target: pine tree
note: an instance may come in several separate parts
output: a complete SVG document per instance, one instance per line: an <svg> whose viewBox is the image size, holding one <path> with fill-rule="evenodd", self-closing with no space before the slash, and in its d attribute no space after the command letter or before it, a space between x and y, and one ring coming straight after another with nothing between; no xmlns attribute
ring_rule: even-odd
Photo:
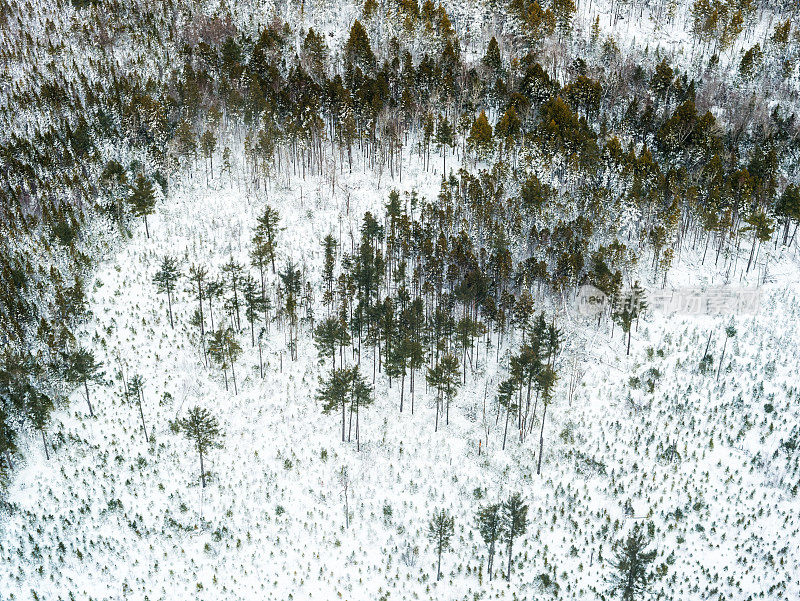
<svg viewBox="0 0 800 601"><path fill-rule="evenodd" d="M90 399L88 384L90 381L97 382L101 380L104 374L100 369L103 364L95 360L94 354L89 350L83 348L79 348L73 352L62 354L65 366L64 377L67 382L75 384L83 384L90 413L93 417L93 410Z"/></svg>
<svg viewBox="0 0 800 601"><path fill-rule="evenodd" d="M516 538L522 535L527 531L528 519L527 515L528 507L523 501L520 493L515 493L510 496L508 500L503 503L502 510L502 537L507 547L508 561L508 567L506 578L510 583L511 570L513 557L513 544Z"/></svg>
<svg viewBox="0 0 800 601"><path fill-rule="evenodd" d="M655 574L648 568L655 559L657 554L656 550L647 550L648 543L639 525L638 524L627 538L623 547L617 552L613 565L617 572L611 575L611 589L610 593L623 601L634 601L645 596L649 591L649 585Z"/></svg>
<svg viewBox="0 0 800 601"><path fill-rule="evenodd" d="M501 504L495 503L480 507L476 515L477 525L482 538L487 547L487 571L491 581L493 577L493 564L497 540L501 537L502 533L503 523L501 511Z"/></svg>
<svg viewBox="0 0 800 601"><path fill-rule="evenodd" d="M205 157L210 161L210 166L211 176L213 179L213 154L216 148L217 143L215 134L212 131L208 130L201 136L200 144L203 155Z"/></svg>
<svg viewBox="0 0 800 601"><path fill-rule="evenodd" d="M346 63L350 69L357 67L364 73L369 73L374 69L375 63L375 59L366 30L359 20L355 20L351 28L348 40L345 45L344 52Z"/></svg>
<svg viewBox="0 0 800 601"><path fill-rule="evenodd" d="M265 297L263 295L260 287L252 276L249 273L242 281L241 285L245 306L245 316L250 326L251 336L251 346L255 347L255 325L259 320L261 315L264 310Z"/></svg>
<svg viewBox="0 0 800 601"><path fill-rule="evenodd" d="M227 264L222 266L222 271L223 275L227 276L230 287L231 295L227 302L227 306L230 310L231 316L235 318L235 325L237 329L241 327L240 320L240 305L239 296L244 267L231 257Z"/></svg>
<svg viewBox="0 0 800 601"><path fill-rule="evenodd" d="M220 328L213 332L208 344L208 351L211 358L223 371L225 380L226 391L228 390L227 373L227 367L231 368L235 394L239 394L236 381L234 364L236 360L241 354L242 350L231 328Z"/></svg>
<svg viewBox="0 0 800 601"><path fill-rule="evenodd" d="M128 201L131 206L133 214L137 217L143 217L146 229L146 235L149 240L149 230L147 216L153 214L156 200L154 188L152 182L140 173L137 177L134 185L131 187Z"/></svg>
<svg viewBox="0 0 800 601"><path fill-rule="evenodd" d="M458 358L449 353L442 356L433 368L430 367L426 376L429 385L437 390L436 417L435 431L438 431L438 419L443 399L446 405L445 411L446 415L446 424L449 425L449 409L450 403L455 395L460 383Z"/></svg>
<svg viewBox="0 0 800 601"><path fill-rule="evenodd" d="M292 261L288 261L285 270L278 274L283 284L284 296L284 304L283 309L289 321L289 343L292 360L296 360L296 333L298 316L297 312L298 298L302 287L302 283L300 270L296 267Z"/></svg>
<svg viewBox="0 0 800 601"><path fill-rule="evenodd" d="M172 308L172 295L177 281L181 275L178 266L178 261L174 258L166 256L162 259L159 270L156 273L153 280L159 292L167 294L170 321L171 327L174 328Z"/></svg>
<svg viewBox="0 0 800 601"><path fill-rule="evenodd" d="M320 377L319 387L317 393L317 400L322 403L323 412L327 414L341 407L342 415L341 434L343 443L345 440L346 416L346 406L350 399L349 394L349 369L343 368L332 369L327 379Z"/></svg>
<svg viewBox="0 0 800 601"><path fill-rule="evenodd" d="M629 355L630 350L631 330L631 326L634 320L638 319L640 315L646 308L647 304L644 298L644 292L637 281L629 292L620 299L621 305L616 308L612 314L612 318L616 323L620 325L627 337L627 348L626 355Z"/></svg>
<svg viewBox="0 0 800 601"><path fill-rule="evenodd" d="M356 429L357 449L360 450L359 409L369 406L372 401L372 389L361 374L357 365L347 368L338 368L332 369L327 379L321 377L317 394L317 400L322 403L323 412L327 414L341 407L342 415L342 442L346 441L346 427L347 405L350 405L351 424L352 428L352 415L356 416Z"/></svg>
<svg viewBox="0 0 800 601"><path fill-rule="evenodd" d="M776 204L775 211L776 215L782 218L784 223L783 244L787 244L790 223L793 221L797 224L800 223L800 186L793 184L789 184L784 190Z"/></svg>
<svg viewBox="0 0 800 601"><path fill-rule="evenodd" d="M518 380L513 377L507 379L500 383L497 394L497 403L504 408L506 413L502 450L505 449L509 420L511 414L519 409L519 405L515 402L518 385Z"/></svg>
<svg viewBox="0 0 800 601"><path fill-rule="evenodd" d="M314 330L314 341L321 358L328 357L332 358L332 368L336 369L336 351L342 347L350 344L350 336L345 324L338 317L328 317L320 322Z"/></svg>
<svg viewBox="0 0 800 601"><path fill-rule="evenodd" d="M329 311L335 299L334 289L335 275L336 251L338 244L332 234L327 234L323 241L324 260L323 271L323 281L325 289L323 295L323 301Z"/></svg>
<svg viewBox="0 0 800 601"><path fill-rule="evenodd" d="M480 115L472 124L467 142L472 150L481 158L485 158L492 151L492 128L488 121L485 112L481 111Z"/></svg>
<svg viewBox="0 0 800 601"><path fill-rule="evenodd" d="M263 252L263 256L271 263L273 273L275 273L276 237L279 230L280 216L278 211L266 204L263 214L257 220L258 224L255 231L256 235L254 242L258 239L258 244L264 247L258 252Z"/></svg>
<svg viewBox="0 0 800 601"><path fill-rule="evenodd" d="M447 510L435 510L433 515L428 525L428 537L434 545L437 553L437 583L441 577L441 559L442 553L450 548L450 541L454 533L454 518L448 514Z"/></svg>
<svg viewBox="0 0 800 601"><path fill-rule="evenodd" d="M144 395L144 380L141 375L136 374L128 381L125 392L126 401L130 402L131 397L134 397L136 403L139 411L143 427L143 431L146 442L150 442L149 441L143 409Z"/></svg>
<svg viewBox="0 0 800 601"><path fill-rule="evenodd" d="M196 294L198 302L198 313L201 338L205 333L203 311L204 286L207 275L207 271L205 267L201 266L191 265L187 276L193 287L193 292Z"/></svg>
<svg viewBox="0 0 800 601"><path fill-rule="evenodd" d="M206 474L204 466L204 458L211 449L221 447L221 439L224 435L216 418L212 416L208 410L195 406L189 410L186 417L177 421L177 429L194 444L199 456L202 488L206 487Z"/></svg>
<svg viewBox="0 0 800 601"><path fill-rule="evenodd" d="M54 406L52 399L32 386L28 386L25 396L25 410L33 428L40 432L47 460L49 460L49 452L46 437L46 430L49 423L50 413Z"/></svg>
<svg viewBox="0 0 800 601"><path fill-rule="evenodd" d="M16 452L16 432L10 424L11 416L4 406L0 403L0 476L4 475L7 471L13 468L13 464L11 459L11 455Z"/></svg>

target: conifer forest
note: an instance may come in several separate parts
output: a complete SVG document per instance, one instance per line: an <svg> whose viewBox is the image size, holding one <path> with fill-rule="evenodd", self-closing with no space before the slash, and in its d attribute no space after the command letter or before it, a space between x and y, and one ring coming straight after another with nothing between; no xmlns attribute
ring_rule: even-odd
<svg viewBox="0 0 800 601"><path fill-rule="evenodd" d="M330 601L583 601L790 601L800 597L800 3L791 0L0 0L0 601Z"/></svg>

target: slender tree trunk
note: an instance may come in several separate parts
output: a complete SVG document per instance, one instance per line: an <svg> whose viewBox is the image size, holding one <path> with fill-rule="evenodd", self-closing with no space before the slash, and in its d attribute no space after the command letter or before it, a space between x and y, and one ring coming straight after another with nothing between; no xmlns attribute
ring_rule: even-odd
<svg viewBox="0 0 800 601"><path fill-rule="evenodd" d="M201 478L202 488L206 488L206 483L204 469L203 453L200 450L199 455L200 460Z"/></svg>
<svg viewBox="0 0 800 601"><path fill-rule="evenodd" d="M543 450L543 433L545 422L546 414L546 410L548 406L549 402L543 402L543 412L541 428L540 433L540 449L537 468L537 475L540 475L541 469Z"/></svg>
<svg viewBox="0 0 800 601"><path fill-rule="evenodd" d="M43 443L43 444L46 455L46 458L49 462L49 451L48 451L44 428L40 429L42 437Z"/></svg>
<svg viewBox="0 0 800 601"><path fill-rule="evenodd" d="M93 409L90 400L88 385L88 380L87 378L84 382L86 397L90 413L90 416L93 417Z"/></svg>

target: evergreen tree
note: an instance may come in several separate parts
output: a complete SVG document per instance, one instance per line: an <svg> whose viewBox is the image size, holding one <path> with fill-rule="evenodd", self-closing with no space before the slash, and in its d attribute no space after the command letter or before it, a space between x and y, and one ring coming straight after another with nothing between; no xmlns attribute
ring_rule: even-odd
<svg viewBox="0 0 800 601"><path fill-rule="evenodd" d="M28 418L34 428L40 432L47 460L49 460L49 452L46 437L46 430L49 423L50 413L54 406L52 399L32 386L28 386L25 395L25 410Z"/></svg>
<svg viewBox="0 0 800 601"><path fill-rule="evenodd" d="M639 318L640 314L646 309L647 304L644 298L644 292L637 281L629 292L622 297L621 304L612 312L612 318L616 323L620 325L627 337L627 348L626 355L629 355L630 350L631 328L633 321Z"/></svg>
<svg viewBox="0 0 800 601"><path fill-rule="evenodd" d="M207 271L205 267L201 266L191 265L187 276L191 285L193 286L193 292L196 294L198 302L198 313L201 338L205 333L203 311L204 285L207 277Z"/></svg>
<svg viewBox="0 0 800 601"><path fill-rule="evenodd" d="M336 257L335 255L338 244L332 234L327 234L323 241L324 260L323 271L323 281L325 289L323 295L323 301L329 311L335 299L334 289L335 277L335 269Z"/></svg>
<svg viewBox="0 0 800 601"><path fill-rule="evenodd" d="M244 267L232 258L222 267L223 276L227 276L230 289L231 295L227 301L227 306L232 317L235 318L235 325L237 329L241 327L240 320L240 306L239 295L241 288L241 283L243 279Z"/></svg>
<svg viewBox="0 0 800 601"><path fill-rule="evenodd" d="M11 459L11 455L16 452L16 432L10 424L11 417L7 409L0 403L0 476L4 475L7 471L13 468L13 464Z"/></svg>
<svg viewBox="0 0 800 601"><path fill-rule="evenodd" d="M206 487L206 474L204 466L204 458L211 449L221 447L221 439L224 435L217 420L208 410L196 406L188 410L187 416L177 421L177 429L194 444L199 456L202 488Z"/></svg>
<svg viewBox="0 0 800 601"><path fill-rule="evenodd" d="M649 585L655 575L650 569L650 565L655 559L657 551L647 549L648 543L641 529L638 524L627 538L623 547L617 551L613 564L616 572L611 575L611 589L610 594L624 601L635 601L645 596L649 591Z"/></svg>
<svg viewBox="0 0 800 601"><path fill-rule="evenodd" d="M284 304L283 309L289 323L289 343L292 360L296 360L296 333L298 316L297 312L298 298L302 287L302 283L300 270L296 267L293 262L288 261L285 270L278 274L283 284L284 300Z"/></svg>
<svg viewBox="0 0 800 601"><path fill-rule="evenodd" d="M168 303L170 322L171 327L174 328L172 308L172 295L177 281L181 275L178 266L178 261L174 258L166 256L162 260L159 270L156 273L153 281L157 288L159 293L165 293L168 299Z"/></svg>
<svg viewBox="0 0 800 601"><path fill-rule="evenodd" d="M93 417L93 410L90 399L88 384L90 381L97 382L101 380L104 374L100 369L103 364L95 360L94 354L90 351L81 347L73 352L64 354L63 357L65 368L64 375L67 382L75 384L83 384L90 413Z"/></svg>
<svg viewBox="0 0 800 601"><path fill-rule="evenodd" d="M518 380L513 377L507 379L500 383L497 394L497 402L505 409L506 415L502 448L504 451L506 443L509 420L511 414L519 409L519 405L515 402L518 385Z"/></svg>
<svg viewBox="0 0 800 601"><path fill-rule="evenodd" d="M339 318L333 317L328 317L320 322L314 330L314 341L321 358L328 357L332 358L332 368L336 369L336 352L350 343L350 335L345 324Z"/></svg>
<svg viewBox="0 0 800 601"><path fill-rule="evenodd" d="M258 218L255 233L254 241L257 247L262 247L258 250L271 264L273 273L275 273L276 237L279 230L280 217L279 212L266 204L263 214Z"/></svg>
<svg viewBox="0 0 800 601"><path fill-rule="evenodd" d="M467 141L470 147L480 158L486 158L492 149L492 128L488 121L485 112L481 111L480 115L472 124Z"/></svg>
<svg viewBox="0 0 800 601"><path fill-rule="evenodd" d="M372 392L371 386L364 380L357 365L347 368L338 368L332 369L327 379L321 377L317 394L317 400L322 403L323 412L327 414L341 407L342 415L342 442L346 441L346 427L347 405L350 405L351 424L352 428L352 415L356 416L356 428L357 448L360 450L359 409L369 406L372 400L371 396Z"/></svg>
<svg viewBox="0 0 800 601"><path fill-rule="evenodd" d="M227 373L227 367L231 368L235 394L239 394L236 381L234 364L236 359L240 356L242 350L231 328L220 328L213 332L208 344L208 351L211 358L223 371L224 375L226 390L228 390Z"/></svg>
<svg viewBox="0 0 800 601"><path fill-rule="evenodd" d="M140 374L135 374L128 382L125 391L126 401L130 402L132 396L134 398L139 411L143 427L143 431L146 442L150 442L149 441L143 409L144 393L144 380Z"/></svg>
<svg viewBox="0 0 800 601"><path fill-rule="evenodd" d="M455 395L460 383L459 370L459 363L457 357L449 353L442 356L434 367L428 369L426 377L429 385L437 390L436 413L436 418L435 431L438 431L438 419L443 399L446 404L446 424L449 424L449 410L450 402Z"/></svg>
<svg viewBox="0 0 800 601"><path fill-rule="evenodd" d="M448 514L447 510L435 510L433 515L428 525L428 537L435 547L437 554L437 582L441 577L441 559L442 553L450 548L450 541L454 533L454 518Z"/></svg>
<svg viewBox="0 0 800 601"><path fill-rule="evenodd" d="M143 217L146 229L146 235L149 240L149 230L147 216L153 214L156 200L154 188L152 182L140 173L137 177L134 184L131 188L128 200L133 213L137 217Z"/></svg>
<svg viewBox="0 0 800 601"><path fill-rule="evenodd" d="M783 243L787 244L790 222L793 221L797 224L800 223L800 186L793 184L789 184L779 198L775 210L776 215L782 218L784 224ZM796 224L795 230L798 228Z"/></svg>
<svg viewBox="0 0 800 601"><path fill-rule="evenodd" d="M242 281L241 285L245 306L245 316L250 326L251 336L251 346L255 347L255 323L259 321L261 315L264 310L265 299L263 295L260 287L252 276L248 274Z"/></svg>
<svg viewBox="0 0 800 601"><path fill-rule="evenodd" d="M371 73L375 65L375 59L366 30L359 20L355 20L351 28L348 40L345 45L344 52L346 64L351 69L356 67L365 73Z"/></svg>
<svg viewBox="0 0 800 601"><path fill-rule="evenodd" d="M508 561L508 567L506 578L510 583L511 570L513 557L513 544L516 538L522 535L527 531L528 519L527 515L528 509L528 505L524 503L519 493L514 493L503 503L502 510L502 537L507 547Z"/></svg>
<svg viewBox="0 0 800 601"><path fill-rule="evenodd" d="M493 565L496 543L502 534L503 522L501 511L501 504L495 503L480 507L476 515L477 525L482 538L487 547L487 571L491 581L493 577Z"/></svg>

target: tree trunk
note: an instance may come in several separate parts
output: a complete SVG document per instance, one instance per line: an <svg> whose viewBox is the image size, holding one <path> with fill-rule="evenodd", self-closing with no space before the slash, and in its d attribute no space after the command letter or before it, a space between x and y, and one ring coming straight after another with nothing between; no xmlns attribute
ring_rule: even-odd
<svg viewBox="0 0 800 601"><path fill-rule="evenodd" d="M503 441L502 450L506 449L505 448L507 437L507 431L509 420L510 413L510 409L508 406L506 409L506 416Z"/></svg>
<svg viewBox="0 0 800 601"><path fill-rule="evenodd" d="M90 401L88 385L88 380L87 378L84 382L85 389L87 402L89 408L90 414L93 418L93 409Z"/></svg>
<svg viewBox="0 0 800 601"><path fill-rule="evenodd" d="M540 449L537 468L537 475L540 475L542 461L543 449L543 433L545 422L546 414L546 410L549 403L545 402L543 404L543 411L541 428L540 433Z"/></svg>
<svg viewBox="0 0 800 601"><path fill-rule="evenodd" d="M48 451L44 428L40 429L42 437L43 443L43 444L46 455L46 458L49 462L49 451Z"/></svg>
<svg viewBox="0 0 800 601"><path fill-rule="evenodd" d="M205 488L206 484L204 469L203 454L201 450L199 453L200 462L201 476L201 480L202 488Z"/></svg>

